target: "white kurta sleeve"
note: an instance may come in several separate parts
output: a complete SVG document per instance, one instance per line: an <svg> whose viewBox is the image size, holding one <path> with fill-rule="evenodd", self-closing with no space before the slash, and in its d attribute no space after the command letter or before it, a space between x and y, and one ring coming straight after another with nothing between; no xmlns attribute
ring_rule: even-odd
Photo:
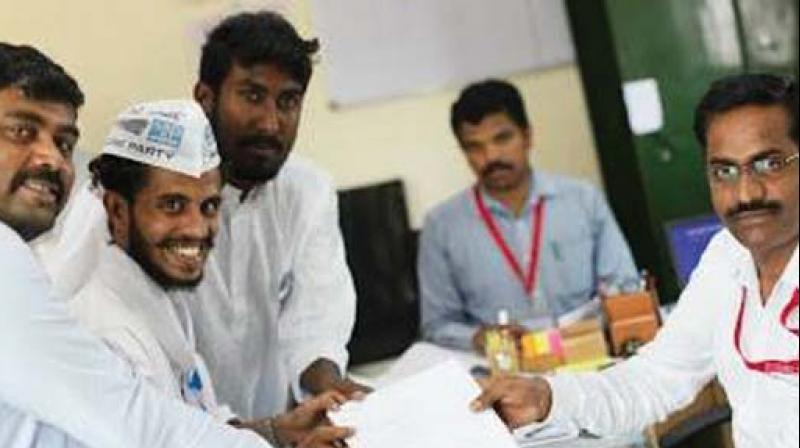
<svg viewBox="0 0 800 448"><path fill-rule="evenodd" d="M718 265L720 260L708 251L705 255L675 309L654 341L642 348L640 354L601 373L558 375L549 379L553 390L553 406L550 418L569 420L591 433L603 436L640 431L650 424L663 420L671 413L690 403L696 395L714 376L714 339L719 299L728 293L725 277Z"/></svg>
<svg viewBox="0 0 800 448"><path fill-rule="evenodd" d="M101 253L110 240L105 210L98 194L88 181L78 188L59 217L56 226L50 231L32 243L33 249L43 267L49 276L52 283L54 292L57 296L70 301L88 281L99 262Z"/></svg>
<svg viewBox="0 0 800 448"><path fill-rule="evenodd" d="M0 401L56 427L91 447L152 448L197 447L268 447L253 434L215 424L209 415L190 409L178 401L161 399L158 393L130 376L126 366L106 347L72 319L64 303L49 296L49 281L37 264L29 248L7 228L0 224L0 289L2 296L0 323Z"/></svg>
<svg viewBox="0 0 800 448"><path fill-rule="evenodd" d="M306 216L307 222L311 223L299 240L299 245L293 264L293 289L289 298L284 302L279 319L281 347L296 398L302 399L303 394L299 384L300 376L310 364L320 358L325 358L335 362L344 374L348 360L347 345L354 325L356 297L351 275L346 262L344 245L339 225L337 195L331 184L327 183L316 208Z"/></svg>

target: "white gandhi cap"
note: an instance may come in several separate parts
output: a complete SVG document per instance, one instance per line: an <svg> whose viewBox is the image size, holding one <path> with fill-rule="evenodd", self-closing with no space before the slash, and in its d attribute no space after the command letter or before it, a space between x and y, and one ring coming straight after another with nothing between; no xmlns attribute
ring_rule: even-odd
<svg viewBox="0 0 800 448"><path fill-rule="evenodd" d="M211 127L205 114L196 101L190 100L167 100L133 105L122 112L115 120L101 153L112 155L196 177L219 166L220 159Z"/></svg>

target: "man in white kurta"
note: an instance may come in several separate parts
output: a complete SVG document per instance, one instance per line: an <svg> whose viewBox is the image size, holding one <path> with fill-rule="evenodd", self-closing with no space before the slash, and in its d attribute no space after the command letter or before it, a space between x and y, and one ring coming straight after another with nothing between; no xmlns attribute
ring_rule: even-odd
<svg viewBox="0 0 800 448"><path fill-rule="evenodd" d="M179 294L169 295L157 284L126 254L115 245L108 245L104 249L98 266L90 280L69 304L71 311L91 332L103 340L130 368L131 375L141 377L166 396L183 401L213 415L220 423L226 423L234 417L228 408L217 403L212 381L204 362L195 349L193 326L187 303L192 298Z"/></svg>
<svg viewBox="0 0 800 448"><path fill-rule="evenodd" d="M737 447L792 448L800 444L798 366L798 194L798 99L796 81L769 75L744 75L716 81L698 107L695 129L699 141L706 150L708 174L714 208L727 227L713 238L675 308L658 337L635 357L601 373L528 379L504 377L492 381L472 406L477 410L496 404L509 425L515 427L538 421L567 421L598 435L630 432L662 419L689 403L703 386L716 376L724 388L733 412L733 435Z"/></svg>
<svg viewBox="0 0 800 448"><path fill-rule="evenodd" d="M125 365L72 318L60 297L50 294L51 285L26 242L52 226L71 187L74 171L70 155L78 137L75 121L84 97L74 80L59 66L32 47L0 44L0 224L0 446L7 448L56 448L80 446L133 448L146 447L267 447L255 434L216 424L208 415L189 408L179 401L165 398L144 382L129 375Z"/></svg>
<svg viewBox="0 0 800 448"><path fill-rule="evenodd" d="M299 377L312 362L321 357L336 361L344 372L347 361L346 344L353 326L355 297L349 271L345 263L344 248L339 229L336 193L330 180L311 164L293 155L274 180L250 191L246 201L240 201L241 191L230 185L224 186L220 228L203 281L196 291L198 296L192 304L198 341L214 375L225 379L217 382L220 394L235 405L234 410L248 416L269 415L282 410L290 398L288 386L281 387L276 378L285 378L284 384L293 384L296 398L302 398ZM242 373L234 378L229 375L234 370ZM275 361L278 355L283 356L284 364Z"/></svg>
<svg viewBox="0 0 800 448"><path fill-rule="evenodd" d="M703 386L717 375L733 411L733 423L737 447L795 447L798 443L799 392L797 371L787 365L768 372L746 364L779 360L785 360L796 367L798 354L797 321L798 255L797 247L771 294L764 303L760 297L758 277L751 255L728 231L722 231L710 244L667 323L654 342L643 348L641 354L628 362L601 374L587 375L559 375L549 379L553 392L551 419L568 419L595 434L623 433L666 418L672 412L690 403ZM789 320L783 323L781 316L789 312Z"/></svg>

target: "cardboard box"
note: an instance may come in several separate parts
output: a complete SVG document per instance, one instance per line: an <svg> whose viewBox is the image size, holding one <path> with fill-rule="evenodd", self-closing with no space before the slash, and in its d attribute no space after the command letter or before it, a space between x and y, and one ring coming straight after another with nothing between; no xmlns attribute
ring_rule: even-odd
<svg viewBox="0 0 800 448"><path fill-rule="evenodd" d="M614 355L619 356L630 355L625 349L629 343L645 344L654 338L661 324L658 306L650 292L644 291L640 292L607 297L603 299L603 309L607 320L610 340Z"/></svg>
<svg viewBox="0 0 800 448"><path fill-rule="evenodd" d="M611 322L610 327L610 335L614 354L619 356L624 355L623 351L626 344L633 342L644 344L651 341L655 336L659 327L657 316L650 314Z"/></svg>
<svg viewBox="0 0 800 448"><path fill-rule="evenodd" d="M603 303L603 307L607 318L609 322L613 322L645 315L657 314L658 310L657 306L651 295L647 292L638 292L640 293L624 294L604 298Z"/></svg>

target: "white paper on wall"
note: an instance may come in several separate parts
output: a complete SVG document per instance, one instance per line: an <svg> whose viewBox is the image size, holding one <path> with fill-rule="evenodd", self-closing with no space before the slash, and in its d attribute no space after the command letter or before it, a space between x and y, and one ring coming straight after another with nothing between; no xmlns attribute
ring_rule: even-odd
<svg viewBox="0 0 800 448"><path fill-rule="evenodd" d="M645 135L654 133L660 131L664 125L664 116L662 104L657 81L651 78L625 82L622 89L627 110L629 124L630 128L635 135Z"/></svg>
<svg viewBox="0 0 800 448"><path fill-rule="evenodd" d="M335 105L345 105L437 90L444 87L461 87L470 82L569 63L575 57L563 0L312 0L314 30L319 34L323 50L322 61L326 68L331 101Z"/></svg>

